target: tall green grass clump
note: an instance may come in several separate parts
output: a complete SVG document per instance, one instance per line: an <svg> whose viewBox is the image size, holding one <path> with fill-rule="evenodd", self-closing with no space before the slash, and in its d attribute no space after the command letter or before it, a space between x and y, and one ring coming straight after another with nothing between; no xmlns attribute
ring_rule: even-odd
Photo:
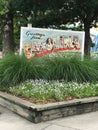
<svg viewBox="0 0 98 130"><path fill-rule="evenodd" d="M97 71L98 69L98 58L94 59L93 60L93 66Z"/></svg>
<svg viewBox="0 0 98 130"><path fill-rule="evenodd" d="M77 56L75 57L68 58L64 56L61 57L57 56L58 57L54 57L47 59L45 65L46 63L48 76L47 78L50 80L63 80L68 82L72 81L77 82L93 82L98 81L98 70L96 70L95 65L94 67L93 61L89 59L84 59L82 62Z"/></svg>
<svg viewBox="0 0 98 130"><path fill-rule="evenodd" d="M4 86L5 87L14 86L29 79L33 79L33 80L37 79L52 80L58 80L62 81L63 80L67 82L79 82L77 83L84 82L97 82L98 80L98 60L86 59L82 60L76 56L71 56L70 58L63 55L58 55L50 57L49 56L41 57L40 58L36 57L32 60L27 60L27 59L24 55L20 56L13 55L10 55L6 56L0 60L0 87Z"/></svg>
<svg viewBox="0 0 98 130"><path fill-rule="evenodd" d="M9 55L5 57L1 60L0 61L0 86L4 86L6 87L18 84L21 82L22 82L28 79L35 79L39 77L39 75L37 71L39 66L38 67L38 63L36 63L36 60L32 60L32 61L27 60L27 58L23 55L21 56Z"/></svg>

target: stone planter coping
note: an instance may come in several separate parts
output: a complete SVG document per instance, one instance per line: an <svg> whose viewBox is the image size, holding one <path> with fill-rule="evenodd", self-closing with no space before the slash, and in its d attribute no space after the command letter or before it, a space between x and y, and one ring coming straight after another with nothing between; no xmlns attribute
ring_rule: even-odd
<svg viewBox="0 0 98 130"><path fill-rule="evenodd" d="M33 123L37 123L45 121L49 121L50 120L59 118L64 117L80 114L90 112L97 111L98 109L98 97L93 97L81 99L76 99L67 101L52 103L37 105L28 101L22 99L12 95L2 92L0 92L0 104L5 107L16 113L25 118L33 122Z"/></svg>

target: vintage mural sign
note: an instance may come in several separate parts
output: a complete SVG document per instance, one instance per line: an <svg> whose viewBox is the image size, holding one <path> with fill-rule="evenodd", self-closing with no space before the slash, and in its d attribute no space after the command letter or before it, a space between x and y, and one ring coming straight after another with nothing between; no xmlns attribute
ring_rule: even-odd
<svg viewBox="0 0 98 130"><path fill-rule="evenodd" d="M20 54L25 53L26 57L29 59L35 57L35 56L40 57L46 55L61 53L61 52L66 54L66 53L70 52L70 53L74 52L75 54L76 52L79 53L82 57L84 54L84 32L82 31L67 31L63 30L49 29L38 28L26 27L21 27L20 45Z"/></svg>

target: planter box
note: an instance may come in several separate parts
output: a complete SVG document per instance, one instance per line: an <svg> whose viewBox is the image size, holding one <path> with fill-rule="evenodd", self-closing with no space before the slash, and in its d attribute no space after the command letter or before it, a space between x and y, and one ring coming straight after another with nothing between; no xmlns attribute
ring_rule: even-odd
<svg viewBox="0 0 98 130"><path fill-rule="evenodd" d="M80 114L89 112L96 111L98 110L98 97L94 97L81 99L76 99L69 101L53 103L38 105L34 104L29 102L16 97L6 93L0 92L0 104L5 107L16 113L25 118L33 122L34 123L38 123L44 121L48 121L50 120L59 118L64 117Z"/></svg>

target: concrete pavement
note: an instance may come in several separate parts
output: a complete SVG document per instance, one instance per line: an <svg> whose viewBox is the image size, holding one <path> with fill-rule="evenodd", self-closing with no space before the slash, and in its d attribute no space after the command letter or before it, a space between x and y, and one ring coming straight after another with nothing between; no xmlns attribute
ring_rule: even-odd
<svg viewBox="0 0 98 130"><path fill-rule="evenodd" d="M37 124L33 124L35 123L30 122L14 113L7 109L1 106L0 107L0 130L98 130L98 111L96 112L89 113L85 114L79 115L68 117L63 118L50 121L44 122Z"/></svg>

